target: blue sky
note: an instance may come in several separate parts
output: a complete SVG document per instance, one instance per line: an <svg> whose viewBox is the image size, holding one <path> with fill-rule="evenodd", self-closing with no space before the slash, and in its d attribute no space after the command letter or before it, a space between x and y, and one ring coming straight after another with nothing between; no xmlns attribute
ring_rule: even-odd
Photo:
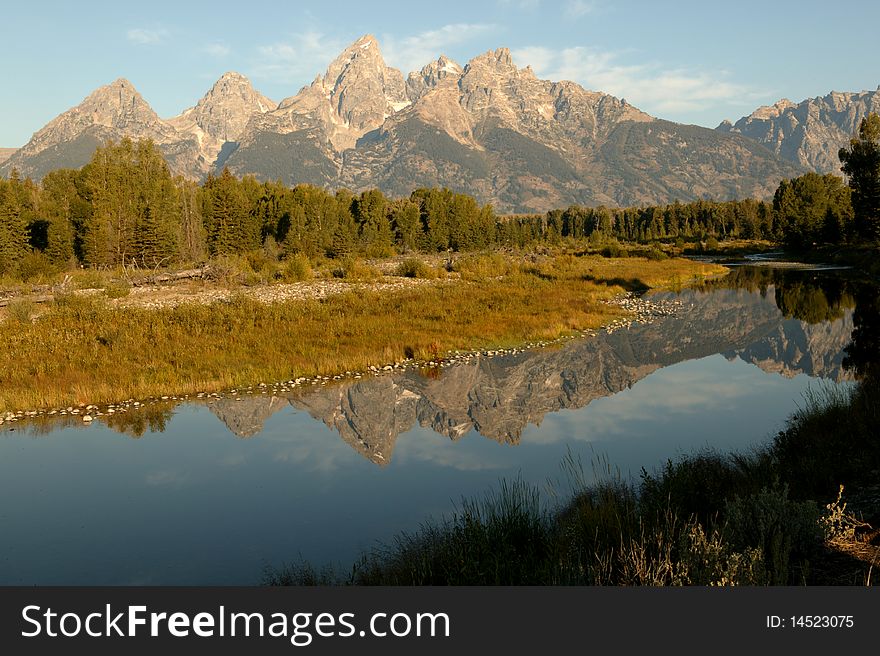
<svg viewBox="0 0 880 656"><path fill-rule="evenodd" d="M235 70L249 76L257 89L276 101L293 94L322 70L347 45L366 32L376 35L388 63L409 73L442 53L464 64L475 55L502 46L509 47L518 66L532 65L541 78L573 80L591 89L613 93L655 116L714 128L723 118L734 119L785 96L795 101L836 91L859 91L880 86L878 47L880 4L874 0L834 4L825 1L651 2L596 0L489 0L485 2L438 0L424 3L323 1L294 3L262 0L197 2L78 2L3 3L0 35L5 57L0 94L0 147L22 146L37 129L98 87L126 76L162 117L170 117L195 103L224 71Z"/></svg>

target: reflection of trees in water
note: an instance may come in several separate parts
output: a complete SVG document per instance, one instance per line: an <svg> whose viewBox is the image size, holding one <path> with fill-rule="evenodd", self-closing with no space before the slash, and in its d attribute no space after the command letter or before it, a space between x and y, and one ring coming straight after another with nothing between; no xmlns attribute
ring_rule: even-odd
<svg viewBox="0 0 880 656"><path fill-rule="evenodd" d="M843 362L844 367L855 372L857 377L874 381L880 380L880 293L876 285L865 284L860 286L856 292L857 305L853 315L854 326L851 343L845 348L846 356Z"/></svg>
<svg viewBox="0 0 880 656"><path fill-rule="evenodd" d="M771 286L774 290L774 299L777 306L786 318L799 320L811 324L833 321L842 318L846 309L853 309L856 305L856 300L853 295L853 282L837 275L823 275L816 272L745 266L733 269L730 274L723 278L706 282L701 288L706 291L718 289L742 289L752 292L759 292L765 298Z"/></svg>
<svg viewBox="0 0 880 656"><path fill-rule="evenodd" d="M821 285L799 282L784 286L777 286L775 293L775 302L786 318L793 318L813 324L840 319L844 316L844 310L855 307L856 302L849 292L843 288L842 281L836 280L837 285L828 283Z"/></svg>
<svg viewBox="0 0 880 656"><path fill-rule="evenodd" d="M131 409L125 412L119 412L101 417L102 421L110 428L118 432L138 438L148 431L153 432L165 432L167 424L173 416L176 402L171 402L144 406L138 409Z"/></svg>
<svg viewBox="0 0 880 656"><path fill-rule="evenodd" d="M147 431L156 432L164 432L173 415L178 401L170 401L147 405L97 417L95 422L99 421L115 431L136 438L142 437ZM45 436L64 428L87 428L91 425L82 420L83 413L77 415L69 414L40 415L33 417L27 417L28 421L18 426L10 424L8 430L19 430L34 437Z"/></svg>

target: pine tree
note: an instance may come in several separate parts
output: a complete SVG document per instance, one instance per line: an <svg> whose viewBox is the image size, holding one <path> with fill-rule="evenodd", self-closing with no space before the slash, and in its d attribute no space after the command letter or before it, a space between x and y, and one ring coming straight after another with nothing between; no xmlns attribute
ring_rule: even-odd
<svg viewBox="0 0 880 656"><path fill-rule="evenodd" d="M848 176L849 186L852 191L852 202L855 228L859 237L868 240L880 240L880 115L872 112L861 121L858 136L851 139L849 148L840 148L839 157L843 165L840 169Z"/></svg>
<svg viewBox="0 0 880 656"><path fill-rule="evenodd" d="M246 201L238 182L226 167L220 177L209 177L205 184L205 216L210 254L220 255L244 252L254 247L255 236L250 234L251 224L256 224L256 220L249 216Z"/></svg>
<svg viewBox="0 0 880 656"><path fill-rule="evenodd" d="M357 223L361 246L368 256L375 257L389 254L392 250L393 237L386 210L388 202L379 189L364 191L357 199L354 205L354 216Z"/></svg>
<svg viewBox="0 0 880 656"><path fill-rule="evenodd" d="M27 223L22 206L19 187L21 183L17 172L14 168L8 181L0 179L0 273L6 273L12 271L17 263L29 251Z"/></svg>

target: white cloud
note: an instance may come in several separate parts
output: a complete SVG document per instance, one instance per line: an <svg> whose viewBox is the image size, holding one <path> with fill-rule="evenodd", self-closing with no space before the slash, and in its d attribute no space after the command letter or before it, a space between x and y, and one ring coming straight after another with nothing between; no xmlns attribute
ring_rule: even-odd
<svg viewBox="0 0 880 656"><path fill-rule="evenodd" d="M589 89L605 92L621 98L651 113L700 111L721 102L748 101L758 98L761 94L743 85L729 81L724 71L710 72L680 68L666 68L658 62L633 65L620 63L620 53L601 51L579 46L557 50L541 47L528 47L515 50L512 54L519 65L530 65L539 76L555 80L572 80Z"/></svg>
<svg viewBox="0 0 880 656"><path fill-rule="evenodd" d="M335 38L331 38L318 31L308 31L291 35L287 41L261 46L257 49L258 57L254 64L253 71L254 77L270 80L279 83L301 82L312 79L315 75L324 71L328 64L348 45Z"/></svg>
<svg viewBox="0 0 880 656"><path fill-rule="evenodd" d="M478 24L458 23L446 25L414 35L398 39L390 36L383 36L380 42L384 58L389 65L399 68L406 74L411 71L418 70L444 53L449 47L464 43L497 30L497 26L493 24Z"/></svg>
<svg viewBox="0 0 880 656"><path fill-rule="evenodd" d="M564 15L569 18L580 18L594 11L595 7L594 3L587 0L570 0L565 4Z"/></svg>
<svg viewBox="0 0 880 656"><path fill-rule="evenodd" d="M167 38L169 34L167 30L163 28L150 29L146 28L132 28L127 31L126 36L129 41L138 45L154 45L161 44Z"/></svg>
<svg viewBox="0 0 880 656"><path fill-rule="evenodd" d="M222 43L212 43L203 47L203 52L214 57L221 58L228 56L231 51L230 47Z"/></svg>

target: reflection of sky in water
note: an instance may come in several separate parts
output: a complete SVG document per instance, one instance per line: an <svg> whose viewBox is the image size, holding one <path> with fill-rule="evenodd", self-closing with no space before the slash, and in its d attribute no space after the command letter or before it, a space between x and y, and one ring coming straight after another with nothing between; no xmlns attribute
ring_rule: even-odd
<svg viewBox="0 0 880 656"><path fill-rule="evenodd" d="M510 410L514 430L529 418L518 445L500 444L471 430L455 442L418 423L391 442L380 437L389 424L378 425L379 447L394 450L386 467L377 466L324 424L283 402L255 437L239 439L205 406L178 407L165 432L132 439L102 426L57 429L39 438L18 431L0 431L0 584L249 584L259 582L263 566L304 558L316 564L337 563L345 571L360 551L451 510L463 498L483 496L500 478L520 477L543 488L566 489L561 464L568 454L581 461L587 479L607 466L635 480L641 467L653 468L670 458L708 447L742 451L769 439L796 407L803 405L806 389L830 385L801 374L788 378L768 371L809 372L835 376L852 321L804 326L794 319L783 320L770 286L765 296L740 289L681 295L693 309L682 318L581 344L555 360L554 351L491 365L482 370L448 372L451 387L409 379L406 395L395 395L391 381L376 379L376 387L355 390L353 406L345 408L363 422L382 401L427 403L425 418L466 422L470 411L475 421L505 421L505 412L494 414L494 403L501 399L499 410ZM785 298L788 305L816 316L829 308L796 284ZM310 412L333 419L341 409L331 395L314 397ZM542 382L564 369L575 394L570 398ZM742 271L746 281L788 286L787 277ZM377 413L380 421L396 421L406 413ZM463 401L461 389L480 398L473 407ZM506 398L535 400L535 405L511 406ZM547 412L561 405L575 406L592 399L586 407ZM241 425L253 426L245 401ZM631 380L639 380L631 388L606 396ZM473 374L479 385L472 389L453 385L468 384ZM410 405L402 426L417 416ZM645 376L661 363L670 365Z"/></svg>
<svg viewBox="0 0 880 656"><path fill-rule="evenodd" d="M358 551L448 511L463 497L481 496L502 477L518 476L539 485L562 476L560 464L568 451L582 459L588 474L594 457L603 457L626 476L661 463L665 458L711 445L723 449L745 449L779 429L808 386L821 384L802 375L789 379L716 355L663 368L617 395L594 400L588 407L546 415L539 426L529 425L518 446L502 445L471 432L455 442L419 426L399 436L391 463L383 469L365 459L328 428L305 413L287 408L271 417L259 436L237 440L204 406L179 408L165 433L149 433L135 441L103 427L59 430L41 438L6 432L0 445L0 584L68 584L251 583L259 581L262 565L303 557L317 563L332 561L347 566Z"/></svg>

